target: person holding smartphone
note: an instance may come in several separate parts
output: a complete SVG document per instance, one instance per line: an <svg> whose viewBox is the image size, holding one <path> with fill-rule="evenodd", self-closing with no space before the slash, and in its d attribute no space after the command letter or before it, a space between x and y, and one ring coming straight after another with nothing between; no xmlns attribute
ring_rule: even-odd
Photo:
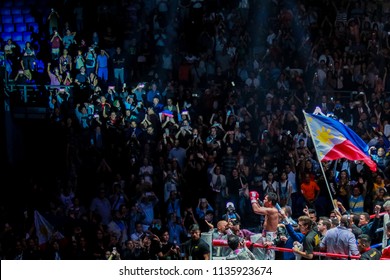
<svg viewBox="0 0 390 280"><path fill-rule="evenodd" d="M135 95L136 99L137 102L141 102L144 103L144 98L146 101L146 92L144 88L145 88L145 83L138 83L136 87L132 90L132 93Z"/></svg>
<svg viewBox="0 0 390 280"><path fill-rule="evenodd" d="M53 29L52 37L50 41L51 46L51 50L52 60L56 60L59 58L60 48L62 44L62 39L57 30L58 29Z"/></svg>

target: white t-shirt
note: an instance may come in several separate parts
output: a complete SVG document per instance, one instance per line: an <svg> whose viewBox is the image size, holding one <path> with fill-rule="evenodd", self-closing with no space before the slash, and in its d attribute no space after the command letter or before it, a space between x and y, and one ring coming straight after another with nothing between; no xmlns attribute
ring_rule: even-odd
<svg viewBox="0 0 390 280"><path fill-rule="evenodd" d="M292 189L292 193L296 193L297 192L296 179L296 174L291 171L287 174L288 181L291 183Z"/></svg>

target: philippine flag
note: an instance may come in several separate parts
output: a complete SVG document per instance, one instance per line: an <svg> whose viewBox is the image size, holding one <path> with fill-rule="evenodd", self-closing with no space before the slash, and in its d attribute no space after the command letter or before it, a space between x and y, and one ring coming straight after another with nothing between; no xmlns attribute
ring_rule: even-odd
<svg viewBox="0 0 390 280"><path fill-rule="evenodd" d="M325 116L311 114L304 112L305 118L313 140L320 161L335 160L341 158L345 158L351 160L360 160L366 163L369 168L373 171L377 171L377 166L368 153L368 145L353 131L341 122Z"/></svg>
<svg viewBox="0 0 390 280"><path fill-rule="evenodd" d="M53 238L58 239L58 240L64 238L62 234L55 230L53 226L36 210L34 212L34 222L37 238L38 236L38 241L40 246L43 245L49 241Z"/></svg>

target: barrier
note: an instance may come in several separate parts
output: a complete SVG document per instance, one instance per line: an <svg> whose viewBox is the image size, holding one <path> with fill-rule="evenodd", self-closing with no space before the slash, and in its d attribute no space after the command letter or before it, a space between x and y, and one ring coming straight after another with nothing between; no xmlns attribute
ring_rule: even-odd
<svg viewBox="0 0 390 280"><path fill-rule="evenodd" d="M209 246L210 253L212 250L212 238L213 240L212 233L210 232L202 232L201 236L201 240L202 238Z"/></svg>
<svg viewBox="0 0 390 280"><path fill-rule="evenodd" d="M379 214L380 218L381 217L386 214L388 213L386 212L382 212L380 213ZM370 219L374 219L376 215L377 214L372 214L371 216L370 214Z"/></svg>
<svg viewBox="0 0 390 280"><path fill-rule="evenodd" d="M264 246L263 244L253 243L249 242L251 241L246 241L246 246L248 247L252 246L256 248L261 248L273 250L283 252L288 252L293 253L293 250L289 248L278 247L274 246ZM343 254L339 254L324 252L313 252L313 255L318 256L335 258L356 259L360 259L360 256L352 256ZM227 246L227 241L225 240L212 240L212 245L217 247L222 246L222 247ZM382 258L379 260L390 260L387 258Z"/></svg>

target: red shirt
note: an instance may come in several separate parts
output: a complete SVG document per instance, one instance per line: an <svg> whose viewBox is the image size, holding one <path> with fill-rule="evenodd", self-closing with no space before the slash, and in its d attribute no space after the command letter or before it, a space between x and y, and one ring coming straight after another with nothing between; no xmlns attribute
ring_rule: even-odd
<svg viewBox="0 0 390 280"><path fill-rule="evenodd" d="M390 259L390 247L386 247L388 248L385 248L382 252L381 258L383 258Z"/></svg>
<svg viewBox="0 0 390 280"><path fill-rule="evenodd" d="M307 201L312 201L316 198L316 194L320 191L320 189L318 185L315 181L311 181L308 183L305 182L301 184L301 191L303 195Z"/></svg>
<svg viewBox="0 0 390 280"><path fill-rule="evenodd" d="M55 49L58 48L60 48L61 42L58 36L56 36L51 43L51 47Z"/></svg>

